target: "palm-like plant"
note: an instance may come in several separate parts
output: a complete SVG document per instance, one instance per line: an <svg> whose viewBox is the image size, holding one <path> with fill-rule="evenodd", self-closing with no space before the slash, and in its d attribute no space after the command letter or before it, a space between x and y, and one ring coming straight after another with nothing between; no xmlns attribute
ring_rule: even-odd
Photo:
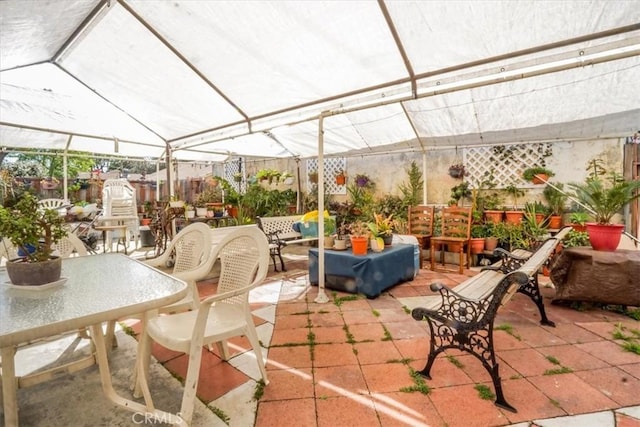
<svg viewBox="0 0 640 427"><path fill-rule="evenodd" d="M614 173L606 183L599 177L594 177L586 180L585 183L570 183L569 186L573 189L575 198L584 205L586 206L598 224L609 224L613 216L622 209L624 205L640 197L640 181L626 181L621 179Z"/></svg>

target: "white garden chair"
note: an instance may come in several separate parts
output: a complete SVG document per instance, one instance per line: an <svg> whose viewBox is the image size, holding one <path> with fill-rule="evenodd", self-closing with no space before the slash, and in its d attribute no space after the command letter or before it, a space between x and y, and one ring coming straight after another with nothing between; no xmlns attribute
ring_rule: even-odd
<svg viewBox="0 0 640 427"><path fill-rule="evenodd" d="M53 245L54 250L56 250L59 256L63 258L68 258L72 256L85 256L89 254L84 243L78 238L79 237L70 231L66 236Z"/></svg>
<svg viewBox="0 0 640 427"><path fill-rule="evenodd" d="M47 210L53 210L58 211L60 216L65 216L67 212L67 208L72 206L71 204L62 199L48 198L50 199L42 199L37 202L39 209Z"/></svg>
<svg viewBox="0 0 640 427"><path fill-rule="evenodd" d="M267 238L262 231L253 227L242 227L226 235L213 252L215 258L219 257L221 261L221 271L218 286L218 293L203 300L198 310L169 315L159 316L155 313L150 313L142 333L138 355L137 370L145 374L138 377L136 395L141 391L147 402L151 402L151 395L147 384L152 340L169 349L189 354L188 371L179 415L188 425L191 421L196 394L203 346L217 342L225 361L229 358L226 340L234 336L247 336L255 355L262 378L267 384L267 375L261 350L251 313L248 299L250 290L262 283L267 274L269 263L269 250Z"/></svg>

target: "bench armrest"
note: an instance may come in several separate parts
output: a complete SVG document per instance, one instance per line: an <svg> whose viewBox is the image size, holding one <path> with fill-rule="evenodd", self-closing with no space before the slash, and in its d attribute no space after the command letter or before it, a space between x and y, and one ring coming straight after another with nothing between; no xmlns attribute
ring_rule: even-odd
<svg viewBox="0 0 640 427"><path fill-rule="evenodd" d="M494 257L499 257L501 261L500 265L490 269L495 269L505 273L505 274L518 269L525 264L530 257L530 255L525 257L516 255L504 249L500 248L496 248L493 253Z"/></svg>

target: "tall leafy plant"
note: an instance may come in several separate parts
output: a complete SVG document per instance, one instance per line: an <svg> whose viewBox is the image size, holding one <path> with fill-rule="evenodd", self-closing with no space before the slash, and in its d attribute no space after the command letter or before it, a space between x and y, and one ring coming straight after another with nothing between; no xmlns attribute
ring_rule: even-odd
<svg viewBox="0 0 640 427"><path fill-rule="evenodd" d="M583 183L570 183L569 186L573 189L575 198L590 209L595 221L599 224L610 224L612 217L622 209L624 205L640 197L640 181L627 181L622 179L615 173L610 175L609 179L604 180L598 175L592 175Z"/></svg>

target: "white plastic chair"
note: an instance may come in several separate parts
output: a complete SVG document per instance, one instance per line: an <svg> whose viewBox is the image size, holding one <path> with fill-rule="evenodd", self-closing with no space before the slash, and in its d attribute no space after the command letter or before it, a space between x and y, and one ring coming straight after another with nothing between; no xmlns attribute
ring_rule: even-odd
<svg viewBox="0 0 640 427"><path fill-rule="evenodd" d="M42 199L37 202L39 208L45 210L47 209L51 210L57 210L60 216L65 216L67 212L67 208L71 206L69 203L62 199L57 199L51 198L49 199Z"/></svg>
<svg viewBox="0 0 640 427"><path fill-rule="evenodd" d="M67 258L72 257L74 253L78 256L85 256L89 254L83 242L74 233L70 232L66 236L53 245L54 250L58 252L59 256L63 258Z"/></svg>
<svg viewBox="0 0 640 427"><path fill-rule="evenodd" d="M5 237L0 242L0 263L4 257L5 261L13 259L18 258L18 249L9 239Z"/></svg>
<svg viewBox="0 0 640 427"><path fill-rule="evenodd" d="M264 382L268 382L261 349L251 314L248 298L250 290L262 283L267 274L269 263L269 253L268 242L263 232L256 228L248 227L238 229L228 234L214 249L214 258L221 257L221 271L218 286L218 293L203 300L198 310L169 315L159 316L155 313L148 313L146 323L140 340L137 364L137 371L145 373L138 378L136 395L141 391L147 402L151 402L151 395L147 383L150 358L151 340L169 349L189 353L189 363L180 412L180 416L188 425L191 421L198 382L203 346L217 342L225 361L229 358L225 340L235 336L245 335L251 344Z"/></svg>
<svg viewBox="0 0 640 427"><path fill-rule="evenodd" d="M165 252L159 257L143 261L148 265L165 269L168 261L172 259L174 264L173 269L169 274L186 282L189 288L189 295L179 302L163 308L159 312L172 312L199 308L199 294L195 282L207 276L212 266L212 239L211 228L205 223L193 223L184 228L173 238Z"/></svg>

